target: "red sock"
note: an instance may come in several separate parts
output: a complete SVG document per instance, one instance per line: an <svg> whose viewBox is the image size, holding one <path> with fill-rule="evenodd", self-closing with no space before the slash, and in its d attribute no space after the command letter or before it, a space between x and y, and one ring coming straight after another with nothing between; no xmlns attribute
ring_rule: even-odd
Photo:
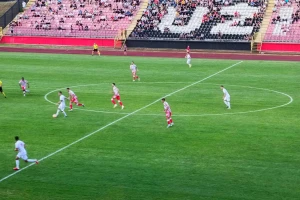
<svg viewBox="0 0 300 200"><path fill-rule="evenodd" d="M170 123L173 123L173 121L171 117L170 119Z"/></svg>
<svg viewBox="0 0 300 200"><path fill-rule="evenodd" d="M137 79L138 79L138 76L134 77Z"/></svg>
<svg viewBox="0 0 300 200"><path fill-rule="evenodd" d="M114 104L116 104L114 100L113 99L110 101Z"/></svg>
<svg viewBox="0 0 300 200"><path fill-rule="evenodd" d="M82 106L82 104L80 103L76 104L79 106Z"/></svg>
<svg viewBox="0 0 300 200"><path fill-rule="evenodd" d="M119 102L120 106L123 106L123 103L121 101Z"/></svg>
<svg viewBox="0 0 300 200"><path fill-rule="evenodd" d="M70 105L70 109L74 108L73 107L71 103Z"/></svg>
<svg viewBox="0 0 300 200"><path fill-rule="evenodd" d="M167 120L167 123L170 124L170 120Z"/></svg>

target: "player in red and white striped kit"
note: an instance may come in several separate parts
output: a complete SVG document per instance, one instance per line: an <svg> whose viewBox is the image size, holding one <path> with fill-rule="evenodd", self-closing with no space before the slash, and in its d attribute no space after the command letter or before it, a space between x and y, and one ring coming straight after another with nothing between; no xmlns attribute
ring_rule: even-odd
<svg viewBox="0 0 300 200"><path fill-rule="evenodd" d="M114 104L114 108L118 107L117 106L116 101L115 103L115 99L117 100L123 110L124 108L124 106L121 100L120 99L119 89L116 87L115 83L112 83L113 93L114 95L111 99L112 103Z"/></svg>
<svg viewBox="0 0 300 200"><path fill-rule="evenodd" d="M167 128L168 128L174 125L172 118L171 119L172 114L171 109L169 105L165 100L165 98L162 98L162 102L164 106L164 112L166 113L166 117L168 125Z"/></svg>
<svg viewBox="0 0 300 200"><path fill-rule="evenodd" d="M24 78L23 76L19 82L19 84L23 92L23 94L25 97L27 92L28 94L29 90L28 91L26 87L30 88L29 87L29 82L28 81L24 79Z"/></svg>
<svg viewBox="0 0 300 200"><path fill-rule="evenodd" d="M132 60L131 66L130 64L130 69L132 73L133 79L133 81L138 80L140 81L140 79L137 74L138 69L134 62Z"/></svg>
<svg viewBox="0 0 300 200"><path fill-rule="evenodd" d="M73 105L72 104L74 103L78 106L83 106L84 108L84 104L79 103L78 99L75 93L71 90L69 89L71 88L67 88L68 94L69 92L70 107L70 111L74 110L73 109Z"/></svg>

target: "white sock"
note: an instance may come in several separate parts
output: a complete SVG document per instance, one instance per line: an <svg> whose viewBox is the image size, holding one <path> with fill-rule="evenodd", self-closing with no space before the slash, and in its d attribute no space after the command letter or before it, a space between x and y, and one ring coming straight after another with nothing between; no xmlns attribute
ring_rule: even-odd
<svg viewBox="0 0 300 200"><path fill-rule="evenodd" d="M224 99L224 103L227 107L228 105L227 101L225 101Z"/></svg>
<svg viewBox="0 0 300 200"><path fill-rule="evenodd" d="M227 103L229 109L230 108L231 108L229 100Z"/></svg>
<svg viewBox="0 0 300 200"><path fill-rule="evenodd" d="M56 116L60 115L59 114L59 110L60 112L59 108L56 113Z"/></svg>
<svg viewBox="0 0 300 200"><path fill-rule="evenodd" d="M16 167L19 168L19 160L16 160Z"/></svg>
<svg viewBox="0 0 300 200"><path fill-rule="evenodd" d="M68 115L64 112L66 111L62 111L62 114L63 112L64 116L66 116Z"/></svg>
<svg viewBox="0 0 300 200"><path fill-rule="evenodd" d="M38 160L36 159L29 159L26 161L31 162L36 162Z"/></svg>

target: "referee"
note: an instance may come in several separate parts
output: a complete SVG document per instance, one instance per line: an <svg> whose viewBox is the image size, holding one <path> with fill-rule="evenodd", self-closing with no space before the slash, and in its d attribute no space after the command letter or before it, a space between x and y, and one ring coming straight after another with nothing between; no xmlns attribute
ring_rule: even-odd
<svg viewBox="0 0 300 200"><path fill-rule="evenodd" d="M98 48L98 46L95 42L93 46L92 57L94 54L94 52L97 52L100 57L100 52Z"/></svg>
<svg viewBox="0 0 300 200"><path fill-rule="evenodd" d="M2 85L2 81L0 79L0 94L1 92L6 99L6 96L3 90Z"/></svg>

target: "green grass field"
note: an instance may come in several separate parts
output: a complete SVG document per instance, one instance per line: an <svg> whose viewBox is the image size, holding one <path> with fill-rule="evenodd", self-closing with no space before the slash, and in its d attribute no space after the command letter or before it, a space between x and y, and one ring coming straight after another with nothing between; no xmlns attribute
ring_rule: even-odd
<svg viewBox="0 0 300 200"><path fill-rule="evenodd" d="M0 75L7 98L0 96L0 199L87 199L116 200L121 199L156 200L243 199L263 200L300 199L300 146L299 99L300 63L292 62L246 61L234 66L239 61L231 60L216 60L192 59L193 67L189 69L185 63L186 59L168 58L116 57L80 55L71 55L0 53ZM60 114L58 118L52 118L57 106L50 102L59 102L57 91L61 89L66 96L66 87L71 87L78 97L87 107L68 112L68 119ZM15 165L14 138L17 134L27 144L28 157L42 159L39 165L33 165L15 174L12 169ZM119 106L114 109L110 100L112 95L111 86L112 81L116 83L120 90L125 109L121 110ZM160 99L165 96L171 107L175 125L168 129ZM227 111L222 99L221 83L230 92L232 109ZM139 68L140 82L132 82L129 64L133 59ZM18 84L22 76L30 82L30 93L24 98ZM19 166L23 168L28 165L21 161ZM89 134L91 135L78 142L74 142Z"/></svg>

